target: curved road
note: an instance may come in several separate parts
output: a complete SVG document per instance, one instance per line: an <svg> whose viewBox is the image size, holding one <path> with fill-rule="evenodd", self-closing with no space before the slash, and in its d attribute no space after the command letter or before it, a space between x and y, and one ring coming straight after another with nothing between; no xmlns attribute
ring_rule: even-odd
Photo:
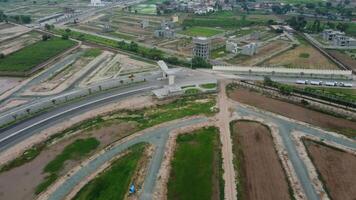
<svg viewBox="0 0 356 200"><path fill-rule="evenodd" d="M146 84L142 84L127 88L121 88L103 93L87 97L81 100L73 101L66 104L61 105L46 112L38 114L38 115L28 119L22 121L9 127L0 130L0 152L7 148L45 129L50 127L54 124L64 121L74 116L109 103L138 94L150 92L153 89L160 86L155 85L147 86Z"/></svg>
<svg viewBox="0 0 356 200"><path fill-rule="evenodd" d="M252 109L243 106L237 105L235 112L240 116L248 116L257 117L263 119L267 122L270 122L276 124L279 130L279 134L282 139L291 162L298 178L306 195L307 199L312 200L318 200L320 199L315 190L312 184L312 181L309 176L307 168L298 153L294 142L293 142L291 133L296 130L305 133L305 134L314 136L327 141L331 141L354 150L356 150L356 142L341 137L337 137L319 129L308 126L290 121L283 118L280 118L273 114L266 111L256 111Z"/></svg>
<svg viewBox="0 0 356 200"><path fill-rule="evenodd" d="M48 200L61 200L65 198L65 196L69 194L72 189L87 177L91 174L98 170L98 168L131 146L138 143L143 142L148 142L152 144L156 147L153 157L149 164L149 168L143 184L143 190L141 194L140 199L145 200L151 200L160 166L163 160L165 149L165 145L168 139L170 132L175 129L192 125L208 121L208 118L203 117L201 118L189 119L178 122L171 124L149 131L142 135L136 137L132 139L121 144L115 146L108 150L103 154L89 162L87 165L83 166L80 170L75 173L62 184L49 196Z"/></svg>

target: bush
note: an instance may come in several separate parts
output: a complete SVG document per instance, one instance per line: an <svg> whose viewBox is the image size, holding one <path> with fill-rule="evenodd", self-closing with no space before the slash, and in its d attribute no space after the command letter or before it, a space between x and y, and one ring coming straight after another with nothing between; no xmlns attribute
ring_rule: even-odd
<svg viewBox="0 0 356 200"><path fill-rule="evenodd" d="M67 40L69 39L69 35L67 34L63 34L62 37L62 39Z"/></svg>
<svg viewBox="0 0 356 200"><path fill-rule="evenodd" d="M47 34L43 34L45 35L42 35L42 40L45 41L46 41L51 38L51 36Z"/></svg>
<svg viewBox="0 0 356 200"><path fill-rule="evenodd" d="M200 57L194 57L192 60L192 67L193 69L200 68L212 68L212 65L204 59Z"/></svg>

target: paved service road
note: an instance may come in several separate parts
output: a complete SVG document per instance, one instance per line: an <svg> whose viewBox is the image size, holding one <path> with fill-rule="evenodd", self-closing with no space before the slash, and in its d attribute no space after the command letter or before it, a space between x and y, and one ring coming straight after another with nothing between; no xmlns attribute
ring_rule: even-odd
<svg viewBox="0 0 356 200"><path fill-rule="evenodd" d="M308 135L311 135L327 141L331 141L349 148L356 150L356 142L341 137L337 137L319 129L309 126L289 121L283 118L280 118L273 114L268 112L262 111L258 111L242 106L238 105L236 108L236 113L241 116L248 116L257 117L263 119L267 122L270 122L277 125L282 139L287 151L289 159L290 159L295 171L297 176L300 181L306 195L309 200L319 200L319 197L316 192L312 184L312 181L308 175L308 171L304 163L300 157L297 151L295 144L292 139L291 132L294 131L300 131Z"/></svg>
<svg viewBox="0 0 356 200"><path fill-rule="evenodd" d="M138 143L143 142L148 142L154 145L156 148L148 170L147 175L145 178L143 190L141 194L140 199L145 200L151 200L153 194L158 172L164 156L165 145L168 139L169 134L172 130L208 121L208 118L202 117L203 118L188 119L177 122L155 129L149 131L144 134L122 143L111 148L101 155L91 161L86 165L81 168L69 178L61 185L49 196L48 200L61 200L65 198L73 188L91 174L98 170L98 168L131 146Z"/></svg>
<svg viewBox="0 0 356 200"><path fill-rule="evenodd" d="M45 129L50 127L54 124L64 121L76 115L83 113L92 109L117 100L142 93L149 92L154 88L158 86L152 86L138 85L138 86L127 88L122 88L118 90L111 91L104 94L100 94L83 99L83 100L71 102L70 104L66 104L34 117L20 122L19 123L4 129L0 131L0 151L1 151Z"/></svg>

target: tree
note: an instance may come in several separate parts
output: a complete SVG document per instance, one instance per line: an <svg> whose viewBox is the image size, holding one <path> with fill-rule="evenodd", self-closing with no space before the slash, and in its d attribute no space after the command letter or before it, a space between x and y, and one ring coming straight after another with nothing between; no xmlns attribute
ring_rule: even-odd
<svg viewBox="0 0 356 200"><path fill-rule="evenodd" d="M45 29L48 30L52 29L51 28L51 26L50 25L46 23L45 25Z"/></svg>
<svg viewBox="0 0 356 200"><path fill-rule="evenodd" d="M339 31L345 32L348 27L348 24L344 23L338 23L336 27Z"/></svg>
<svg viewBox="0 0 356 200"><path fill-rule="evenodd" d="M293 90L291 86L285 85L280 85L279 88L280 93L284 95L290 95L291 94Z"/></svg>
<svg viewBox="0 0 356 200"><path fill-rule="evenodd" d="M211 64L204 59L200 57L194 57L192 60L192 67L193 69L200 68L211 68L212 66Z"/></svg>
<svg viewBox="0 0 356 200"><path fill-rule="evenodd" d="M5 54L4 53L0 53L0 59L1 59L5 58Z"/></svg>
<svg viewBox="0 0 356 200"><path fill-rule="evenodd" d="M138 52L138 48L139 48L137 43L136 43L132 41L129 46L129 50L133 52Z"/></svg>
<svg viewBox="0 0 356 200"><path fill-rule="evenodd" d="M273 86L274 82L272 80L269 76L265 76L264 79L263 84L267 86Z"/></svg>
<svg viewBox="0 0 356 200"><path fill-rule="evenodd" d="M50 39L51 36L47 34L43 34L45 35L42 35L42 40L44 41L48 41L46 40Z"/></svg>
<svg viewBox="0 0 356 200"><path fill-rule="evenodd" d="M67 40L69 39L69 35L67 34L63 34L62 37L62 39Z"/></svg>

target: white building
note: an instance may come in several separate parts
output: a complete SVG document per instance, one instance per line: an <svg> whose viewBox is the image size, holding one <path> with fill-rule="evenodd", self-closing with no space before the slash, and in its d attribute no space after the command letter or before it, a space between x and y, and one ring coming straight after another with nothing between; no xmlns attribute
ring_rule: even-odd
<svg viewBox="0 0 356 200"><path fill-rule="evenodd" d="M345 33L339 31L335 31L331 29L327 29L323 31L322 34L324 40L329 41L333 41L336 36L341 35L345 35Z"/></svg>
<svg viewBox="0 0 356 200"><path fill-rule="evenodd" d="M251 43L249 44L248 44L242 47L241 54L246 55L247 55L251 56L256 54L257 53L258 45L255 43Z"/></svg>
<svg viewBox="0 0 356 200"><path fill-rule="evenodd" d="M238 53L239 48L236 42L227 40L226 43L226 51L229 52L236 54Z"/></svg>
<svg viewBox="0 0 356 200"><path fill-rule="evenodd" d="M331 29L327 29L322 32L323 39L331 43L332 45L342 47L356 47L356 41L354 38L347 36L346 36L344 32L336 31L335 31Z"/></svg>
<svg viewBox="0 0 356 200"><path fill-rule="evenodd" d="M334 38L333 43L334 46L351 47L355 47L356 45L356 40L354 38L343 35L338 35Z"/></svg>
<svg viewBox="0 0 356 200"><path fill-rule="evenodd" d="M147 28L149 25L149 20L147 19L145 19L140 22L140 27L143 29Z"/></svg>
<svg viewBox="0 0 356 200"><path fill-rule="evenodd" d="M102 0L91 0L91 1L90 5L93 6L104 6L105 4L100 1Z"/></svg>

